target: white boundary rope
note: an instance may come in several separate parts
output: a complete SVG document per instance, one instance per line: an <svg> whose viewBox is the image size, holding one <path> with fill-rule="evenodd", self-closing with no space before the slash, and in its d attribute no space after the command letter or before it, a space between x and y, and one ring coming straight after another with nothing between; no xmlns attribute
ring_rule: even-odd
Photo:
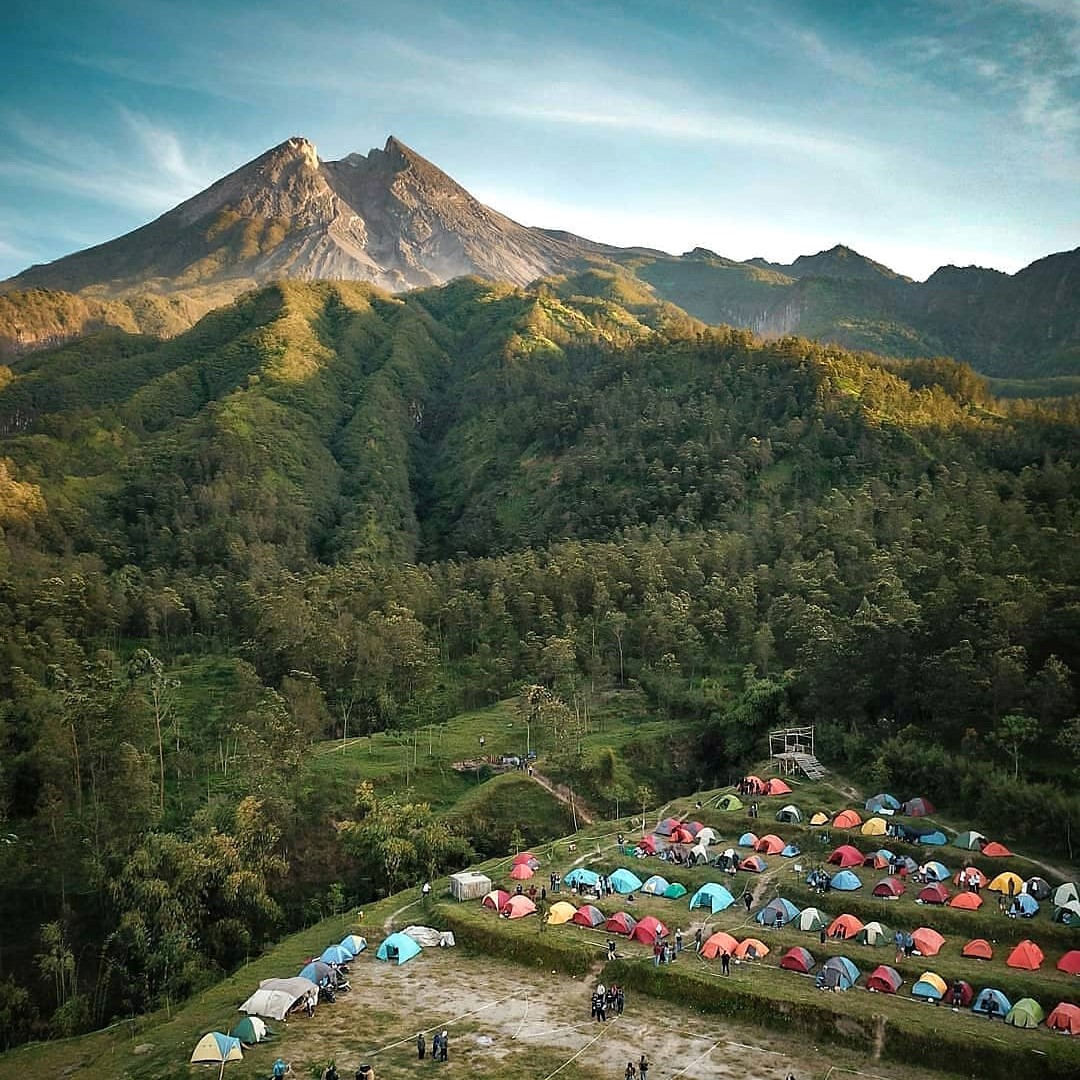
<svg viewBox="0 0 1080 1080"><path fill-rule="evenodd" d="M618 1016L610 1022L602 1025L602 1029L595 1037L590 1040L566 1061L552 1072L547 1075L543 1080L549 1080L560 1072L568 1065L578 1058L581 1054L606 1034L611 1027L618 1022Z"/></svg>

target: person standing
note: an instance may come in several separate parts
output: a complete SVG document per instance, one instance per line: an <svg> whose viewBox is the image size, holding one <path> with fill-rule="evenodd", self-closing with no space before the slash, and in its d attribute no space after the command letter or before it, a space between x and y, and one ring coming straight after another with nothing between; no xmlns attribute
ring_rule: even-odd
<svg viewBox="0 0 1080 1080"><path fill-rule="evenodd" d="M636 1080L637 1072L633 1060L627 1063L624 1075L624 1080Z"/></svg>
<svg viewBox="0 0 1080 1080"><path fill-rule="evenodd" d="M703 929L700 925L695 932L695 948L698 953L700 953L703 942Z"/></svg>
<svg viewBox="0 0 1080 1080"><path fill-rule="evenodd" d="M752 896L748 888L743 894L744 903L747 914L749 914L752 906Z"/></svg>
<svg viewBox="0 0 1080 1080"><path fill-rule="evenodd" d="M676 929L675 942L675 952L677 956L683 950L683 932L681 927Z"/></svg>
<svg viewBox="0 0 1080 1080"><path fill-rule="evenodd" d="M426 1048L425 1037L422 1031L417 1034L417 1044L418 1060L425 1060ZM433 1056L434 1054L434 1045L433 1047Z"/></svg>
<svg viewBox="0 0 1080 1080"><path fill-rule="evenodd" d="M662 947L658 938L654 943L653 948L653 958L654 966L659 967L661 960Z"/></svg>
<svg viewBox="0 0 1080 1080"><path fill-rule="evenodd" d="M448 1031L444 1029L441 1034L440 1051L440 1055L439 1060L445 1063L448 1059Z"/></svg>
<svg viewBox="0 0 1080 1080"><path fill-rule="evenodd" d="M721 954L721 962L722 974L727 977L730 973L730 954L724 949Z"/></svg>
<svg viewBox="0 0 1080 1080"><path fill-rule="evenodd" d="M616 959L616 943L614 939L609 939L607 942L607 959L610 961Z"/></svg>
<svg viewBox="0 0 1080 1080"><path fill-rule="evenodd" d="M639 1080L647 1080L647 1075L649 1067L649 1063L646 1054L642 1052L638 1065L638 1072Z"/></svg>

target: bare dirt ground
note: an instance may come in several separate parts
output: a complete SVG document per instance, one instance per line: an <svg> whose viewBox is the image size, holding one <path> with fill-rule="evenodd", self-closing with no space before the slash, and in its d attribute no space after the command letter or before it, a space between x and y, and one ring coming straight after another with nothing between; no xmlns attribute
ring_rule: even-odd
<svg viewBox="0 0 1080 1080"><path fill-rule="evenodd" d="M601 1024L588 1017L592 981L526 969L471 956L457 949L426 949L415 960L399 968L365 957L353 965L353 991L320 1008L314 1019L302 1017L290 1021L286 1051L295 1075L309 1076L312 1064L335 1058L341 1075L349 1077L361 1062L373 1065L380 1080L417 1075L417 1070L438 1069L464 1076L576 1080L623 1077L627 1061L637 1062L643 1050L651 1061L650 1080L783 1080L791 1073L800 1080L854 1075L889 1080L943 1080L942 1074L877 1062L831 1047L820 1049L802 1043L798 1037L739 1026L652 999L630 997L624 1016ZM423 1030L428 1044L435 1030L449 1031L449 1061L446 1066L417 1061L416 1034Z"/></svg>

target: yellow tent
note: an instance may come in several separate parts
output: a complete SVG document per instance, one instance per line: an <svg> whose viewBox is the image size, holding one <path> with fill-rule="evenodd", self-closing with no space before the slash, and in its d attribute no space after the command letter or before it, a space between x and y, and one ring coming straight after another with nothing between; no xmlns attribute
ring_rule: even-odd
<svg viewBox="0 0 1080 1080"><path fill-rule="evenodd" d="M1024 882L1017 874L1010 872L1003 872L995 877L987 887L991 891L1014 895L1018 895L1023 891Z"/></svg>
<svg viewBox="0 0 1080 1080"><path fill-rule="evenodd" d="M887 825L884 819L877 817L872 817L862 825L861 830L862 835L873 836L884 835L887 831Z"/></svg>
<svg viewBox="0 0 1080 1080"><path fill-rule="evenodd" d="M225 1062L243 1060L240 1039L217 1032L212 1032L203 1036L195 1048L190 1059L190 1063L220 1063L223 1067Z"/></svg>
<svg viewBox="0 0 1080 1080"><path fill-rule="evenodd" d="M947 990L947 985L944 979L936 973L931 971L923 972L916 984L921 983L925 983L937 990L940 995L944 996Z"/></svg>
<svg viewBox="0 0 1080 1080"><path fill-rule="evenodd" d="M563 900L552 905L548 914L548 921L550 925L561 925L571 920L576 912L575 906Z"/></svg>
<svg viewBox="0 0 1080 1080"><path fill-rule="evenodd" d="M825 825L829 820L828 815L823 812L817 812L810 818L809 823L812 826L818 826Z"/></svg>

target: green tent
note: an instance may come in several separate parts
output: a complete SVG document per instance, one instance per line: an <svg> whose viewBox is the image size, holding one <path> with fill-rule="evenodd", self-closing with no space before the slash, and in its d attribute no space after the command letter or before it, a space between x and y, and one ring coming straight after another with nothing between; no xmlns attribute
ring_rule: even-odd
<svg viewBox="0 0 1080 1080"><path fill-rule="evenodd" d="M856 934L856 939L859 943L874 946L880 946L890 944L894 939L893 932L885 925L877 921L873 921L864 925L862 929Z"/></svg>
<svg viewBox="0 0 1080 1080"><path fill-rule="evenodd" d="M674 882L664 891L663 896L669 899L679 899L687 894L687 888L678 882Z"/></svg>
<svg viewBox="0 0 1080 1080"><path fill-rule="evenodd" d="M232 1037L239 1039L244 1045L253 1045L268 1040L273 1034L259 1016L246 1016L236 1024L230 1033Z"/></svg>
<svg viewBox="0 0 1080 1080"><path fill-rule="evenodd" d="M954 846L967 850L981 850L981 848L986 841L986 837L975 831L968 831L958 835L952 842Z"/></svg>
<svg viewBox="0 0 1080 1080"><path fill-rule="evenodd" d="M1030 998L1023 998L1017 1002L1007 1014L1004 1022L1015 1026L1027 1028L1037 1028L1045 1018L1044 1010L1038 1002Z"/></svg>
<svg viewBox="0 0 1080 1080"><path fill-rule="evenodd" d="M801 912L798 918L797 924L799 929L806 932L816 932L826 925L827 921L825 917L821 911L814 907L807 907Z"/></svg>
<svg viewBox="0 0 1080 1080"><path fill-rule="evenodd" d="M720 797L717 803L717 808L722 811L734 811L742 809L744 805L737 795L733 793L729 793Z"/></svg>

